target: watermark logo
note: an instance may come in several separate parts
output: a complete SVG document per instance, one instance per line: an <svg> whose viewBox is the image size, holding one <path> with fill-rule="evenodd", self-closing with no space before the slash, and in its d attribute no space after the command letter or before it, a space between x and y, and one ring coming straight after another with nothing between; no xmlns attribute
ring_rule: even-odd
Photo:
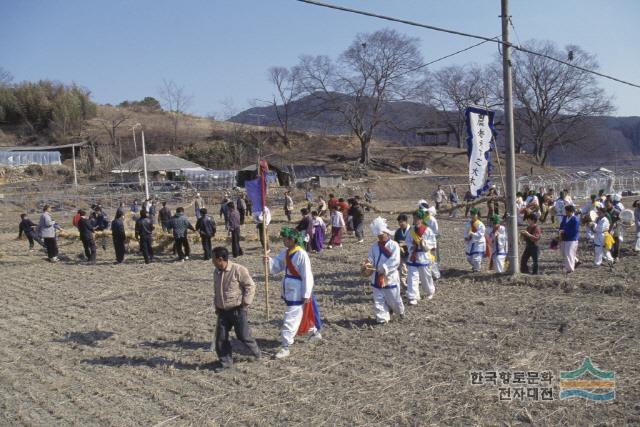
<svg viewBox="0 0 640 427"><path fill-rule="evenodd" d="M582 398L586 400L599 401L610 401L615 399L615 371L604 371L594 367L589 357L585 357L581 365L578 369L571 371L560 371L560 379L559 384L560 390L559 399L578 398Z"/></svg>

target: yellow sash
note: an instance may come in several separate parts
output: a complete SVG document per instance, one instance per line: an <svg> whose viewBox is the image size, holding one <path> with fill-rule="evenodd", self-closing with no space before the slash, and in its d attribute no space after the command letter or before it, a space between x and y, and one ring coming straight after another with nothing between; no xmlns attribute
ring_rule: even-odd
<svg viewBox="0 0 640 427"><path fill-rule="evenodd" d="M607 250L611 250L611 249L615 242L613 236L608 232L604 232L604 236L603 247Z"/></svg>

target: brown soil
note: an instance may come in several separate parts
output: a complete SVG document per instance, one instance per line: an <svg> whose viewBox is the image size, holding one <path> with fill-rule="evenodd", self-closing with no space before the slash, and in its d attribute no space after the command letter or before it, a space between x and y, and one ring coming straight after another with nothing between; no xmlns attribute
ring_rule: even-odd
<svg viewBox="0 0 640 427"><path fill-rule="evenodd" d="M591 254L581 251L584 263L569 280L563 277L558 253L544 249L541 260L542 276L513 278L485 273L472 275L462 253L462 219L439 218L443 235L441 246L443 277L437 284L436 298L408 309L406 320L374 327L370 289L359 276L358 263L365 255L372 238L361 246L348 236L344 248L311 255L325 339L316 345L302 340L293 345L291 358L279 362L270 358L277 351L279 322L283 306L279 299L279 277L270 281L271 319L265 317L265 289L258 244L252 239L244 243L246 255L239 260L251 270L259 287L250 315L253 332L265 354L262 361L252 362L238 342L234 369L220 374L213 373L215 354L204 351L210 346L215 319L212 307L211 264L201 261L201 248L193 246L193 260L175 264L169 254L160 255L156 263L145 267L139 255L128 255L125 265L112 266L113 251L99 248L97 266L85 266L76 256L83 251L78 241L64 241L60 249L66 260L56 264L47 264L41 252L27 253L25 241L15 241L15 234L0 234L0 294L0 425L428 425L549 425L640 424L640 359L638 305L640 294L638 258L630 253L630 241L621 261L612 271L590 267ZM548 402L499 402L496 387L471 385L470 371L552 371L554 392L557 400L559 370L575 370L587 355L601 369L615 371L616 397L612 403L596 403L573 399ZM398 201L378 204L383 211L399 210ZM546 226L543 247L547 249L551 230ZM247 224L242 232L252 236L254 228ZM282 218L278 216L271 231L274 235Z"/></svg>

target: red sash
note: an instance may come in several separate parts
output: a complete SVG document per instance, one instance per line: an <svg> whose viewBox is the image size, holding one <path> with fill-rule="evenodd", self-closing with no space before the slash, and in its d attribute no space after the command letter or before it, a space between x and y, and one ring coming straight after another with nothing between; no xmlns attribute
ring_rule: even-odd
<svg viewBox="0 0 640 427"><path fill-rule="evenodd" d="M316 315L317 311L317 306L314 307L315 304L315 300L313 296L302 306L303 313L300 325L296 333L297 336L301 336L306 334L312 327L320 328L319 316ZM288 273L291 276L302 278L293 264L292 259L292 255L302 248L296 246L295 248L287 252L285 259Z"/></svg>
<svg viewBox="0 0 640 427"><path fill-rule="evenodd" d="M286 257L285 257L287 269L290 275L300 278L302 278L301 277L299 273L295 267L292 262L292 255L300 249L299 247L296 247L290 251L287 251Z"/></svg>
<svg viewBox="0 0 640 427"><path fill-rule="evenodd" d="M385 287L385 281L384 283L385 276L377 271L375 273L375 281L376 287L381 288ZM379 242L378 241L378 246L381 253L383 255L387 258L391 258L391 253L389 249L387 248L386 247L385 243ZM377 264L376 266L376 271L377 269Z"/></svg>

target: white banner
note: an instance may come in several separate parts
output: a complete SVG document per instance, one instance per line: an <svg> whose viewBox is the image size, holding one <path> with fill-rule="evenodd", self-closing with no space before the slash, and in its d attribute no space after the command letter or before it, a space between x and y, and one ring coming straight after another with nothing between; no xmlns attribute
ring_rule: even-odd
<svg viewBox="0 0 640 427"><path fill-rule="evenodd" d="M494 112L480 108L474 107L468 107L465 112L467 135L467 148L469 160L469 185L471 193L474 198L478 197L489 188L490 184L491 165L490 154L493 148L492 140L495 135L495 131L493 126L494 116Z"/></svg>

